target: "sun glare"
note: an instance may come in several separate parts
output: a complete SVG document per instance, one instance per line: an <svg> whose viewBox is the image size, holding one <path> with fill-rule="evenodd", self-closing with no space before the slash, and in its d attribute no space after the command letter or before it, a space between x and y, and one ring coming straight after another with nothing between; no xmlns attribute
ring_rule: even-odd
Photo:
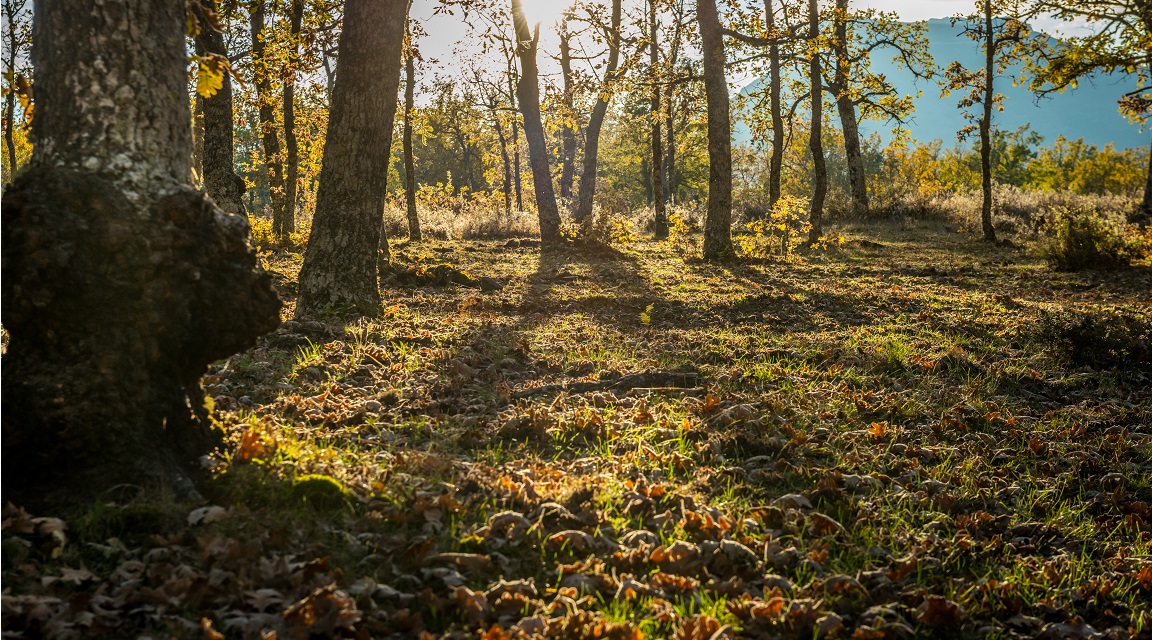
<svg viewBox="0 0 1152 640"><path fill-rule="evenodd" d="M523 0L523 6L524 12L529 24L541 23L545 26L550 26L558 22L561 18L565 10L571 6L571 2L564 0Z"/></svg>

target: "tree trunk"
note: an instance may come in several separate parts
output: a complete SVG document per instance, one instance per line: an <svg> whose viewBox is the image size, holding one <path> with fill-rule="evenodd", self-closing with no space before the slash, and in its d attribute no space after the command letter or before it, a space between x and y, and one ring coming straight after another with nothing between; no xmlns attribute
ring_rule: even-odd
<svg viewBox="0 0 1152 640"><path fill-rule="evenodd" d="M734 254L731 236L731 212L732 190L731 159L731 133L729 91L725 75L725 57L723 37L715 0L699 0L697 13L701 37L708 124L707 129L709 164L709 185L703 254L705 260L720 260L729 258Z"/></svg>
<svg viewBox="0 0 1152 640"><path fill-rule="evenodd" d="M814 43L809 47L810 63L811 123L810 128L810 146L814 168L814 185L810 216L809 246L820 242L823 235L822 221L823 209L828 186L828 179L825 159L822 144L822 128L823 96L821 63L818 48ZM809 38L814 42L819 36L819 19L818 0L809 0Z"/></svg>
<svg viewBox="0 0 1152 640"><path fill-rule="evenodd" d="M514 88L517 78L513 61L510 59L508 65L508 93L511 103L513 114L511 126L512 131L513 163L513 168L517 211L523 211L521 167L519 132L519 123L515 114L517 110L516 95Z"/></svg>
<svg viewBox="0 0 1152 640"><path fill-rule="evenodd" d="M544 243L560 242L560 219L548 161L546 143L540 112L537 54L539 39L539 24L531 31L522 9L521 0L512 0L511 5L518 47L518 54L521 66L521 75L516 89L529 149L529 160L533 176L541 238Z"/></svg>
<svg viewBox="0 0 1152 640"><path fill-rule="evenodd" d="M312 230L300 275L296 316L310 315L329 305L366 310L378 307L380 300L377 278L382 206L387 190L380 176L386 176L400 75L401 58L408 0L347 0L344 27L339 37L340 62L337 68Z"/></svg>
<svg viewBox="0 0 1152 640"><path fill-rule="evenodd" d="M417 210L413 141L414 96L415 78L414 47L409 41L409 50L406 56L405 67L405 102L404 111L405 115L403 131L403 150L405 174L405 189L407 214L410 242L418 242L422 240L419 218Z"/></svg>
<svg viewBox="0 0 1152 640"><path fill-rule="evenodd" d="M9 173L10 178L14 176L17 166L13 132L16 96L14 91L10 90L5 97L4 122L4 138L7 150ZM17 37L16 15L6 15L8 31L8 57L7 72L10 84L15 85L15 68L18 42Z"/></svg>
<svg viewBox="0 0 1152 640"><path fill-rule="evenodd" d="M200 158L202 169L201 175L204 188L220 208L232 214L247 215L243 200L246 189L243 179L235 173L233 134L233 97L230 76L224 72L221 88L209 98L197 97L202 109L202 145ZM215 54L227 57L228 53L223 34L212 27L208 15L216 12L215 0L200 0L198 7L199 31L195 40L197 50L200 55Z"/></svg>
<svg viewBox="0 0 1152 640"><path fill-rule="evenodd" d="M582 170L574 219L577 224L584 226L591 224L597 175L599 137L611 98L611 93L619 62L621 36L622 4L621 0L612 0L612 28L609 45L609 56L604 82L590 116L586 136Z"/></svg>
<svg viewBox="0 0 1152 640"><path fill-rule="evenodd" d="M674 125L675 103L673 92L669 91L667 95L667 112L665 116L667 134L666 139L666 150L664 156L662 187L663 185L663 197L666 205L675 202L675 163L676 149Z"/></svg>
<svg viewBox="0 0 1152 640"><path fill-rule="evenodd" d="M498 139L503 167L503 188L505 213L510 215L511 211L512 171L507 142L501 122L497 116L495 122L495 127Z"/></svg>
<svg viewBox="0 0 1152 640"><path fill-rule="evenodd" d="M35 17L36 116L33 122L36 145L30 167L4 193L2 211L2 320L12 339L2 364L3 499L42 513L83 507L93 501L123 498L117 487L175 490L178 496L195 496L191 479L200 474L199 458L222 441L208 420L199 381L208 364L253 345L259 335L278 326L280 302L250 247L247 218L227 213L190 185L192 140L186 69L186 8L182 0L77 0L37 3Z"/></svg>
<svg viewBox="0 0 1152 640"><path fill-rule="evenodd" d="M992 5L991 0L983 0L985 39L985 75L983 111L979 125L981 144L981 154L982 190L983 196L981 212L981 220L985 242L996 242L995 230L992 221L993 198L991 166L991 124L994 95L995 53L995 41Z"/></svg>
<svg viewBox="0 0 1152 640"><path fill-rule="evenodd" d="M1152 149L1150 149L1148 160L1148 167L1146 173L1146 184L1140 209L1143 219L1141 224L1144 225L1152 224Z"/></svg>
<svg viewBox="0 0 1152 640"><path fill-rule="evenodd" d="M658 18L656 8L656 0L648 0L650 37L649 50L650 54L651 112L651 149L652 159L651 176L654 206L654 230L656 239L663 239L668 237L668 223L664 200L664 190L662 185L663 161L663 144L661 138L661 101L658 36Z"/></svg>
<svg viewBox="0 0 1152 640"><path fill-rule="evenodd" d="M560 37L560 51L563 86L563 98L566 111L564 115L564 123L561 130L562 142L562 167L559 185L561 198L568 200L572 198L576 147L576 135L571 121L575 114L573 102L573 87L570 44L570 36L567 26L567 16L561 24Z"/></svg>
<svg viewBox="0 0 1152 640"><path fill-rule="evenodd" d="M258 107L259 126L261 133L265 162L268 173L268 182L272 209L273 231L278 234L283 229L284 205L284 183L282 175L281 155L274 114L272 88L264 38L265 18L265 0L255 0L251 7L250 21L252 45L251 54Z"/></svg>
<svg viewBox="0 0 1152 640"><path fill-rule="evenodd" d="M850 90L851 72L849 59L847 21L849 0L836 0L836 12L834 18L834 47L836 64L835 77L835 88L837 108L842 127L848 172L849 183L854 212L858 214L866 214L869 206L865 173L859 130L855 106Z"/></svg>
<svg viewBox="0 0 1152 640"><path fill-rule="evenodd" d="M299 64L299 43L304 5L304 0L292 0L290 8L290 36L291 40L283 93L283 120L286 156L283 214L281 218L281 228L274 231L277 236L285 238L295 231L295 216L298 182L299 160L299 151L295 128L294 97L294 90L297 68Z"/></svg>
<svg viewBox="0 0 1152 640"><path fill-rule="evenodd" d="M782 79L780 49L776 32L775 13L771 0L765 0L766 25L771 41L769 48L770 72L770 105L773 135L773 146L770 161L769 184L769 208L774 208L781 195L782 168L784 149L784 124L781 107L781 93Z"/></svg>

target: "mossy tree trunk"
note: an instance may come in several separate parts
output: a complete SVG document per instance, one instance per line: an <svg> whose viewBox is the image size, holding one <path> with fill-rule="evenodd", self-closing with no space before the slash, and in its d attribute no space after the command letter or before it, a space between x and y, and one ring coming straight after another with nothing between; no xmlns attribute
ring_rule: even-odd
<svg viewBox="0 0 1152 640"><path fill-rule="evenodd" d="M702 44L705 90L707 106L707 130L709 165L709 184L703 253L705 260L720 260L730 258L734 253L731 235L732 176L731 171L731 131L729 91L725 75L725 55L723 37L715 0L699 0L697 12Z"/></svg>
<svg viewBox="0 0 1152 640"><path fill-rule="evenodd" d="M841 123L848 170L848 177L854 212L860 214L866 214L869 208L865 170L856 107L850 88L851 82L851 64L849 56L848 23L849 0L836 0L836 11L834 17L834 30L833 47L835 55L834 89L837 108Z"/></svg>
<svg viewBox="0 0 1152 640"><path fill-rule="evenodd" d="M256 93L258 118L272 210L273 230L277 237L285 238L285 197L283 167L278 133L275 120L274 100L265 37L265 23L266 17L265 0L254 0L250 7L251 56Z"/></svg>
<svg viewBox="0 0 1152 640"><path fill-rule="evenodd" d="M201 466L198 459L219 443L219 435L207 423L199 379L208 364L254 344L257 337L278 325L280 304L268 276L259 270L246 217L224 211L191 185L191 117L187 92L184 1L180 0L77 0L37 4L33 58L36 75L35 149L31 165L2 196L3 322L12 339L3 361L3 499L39 511L65 510L112 497L114 487L162 488L188 494Z"/></svg>
<svg viewBox="0 0 1152 640"><path fill-rule="evenodd" d="M347 0L343 30L339 39L340 60L337 68L312 230L300 276L296 316L311 315L330 305L366 311L380 305L378 282L378 254L382 236L381 214L387 188L380 176L386 176L400 77L401 57L408 4L406 0Z"/></svg>
<svg viewBox="0 0 1152 640"><path fill-rule="evenodd" d="M784 145L784 121L782 116L781 97L782 77L779 38L776 32L776 15L772 0L764 0L767 31L771 42L769 46L770 86L770 106L773 136L769 180L769 207L774 208L781 195L781 188Z"/></svg>
<svg viewBox="0 0 1152 640"><path fill-rule="evenodd" d="M576 133L572 121L575 115L573 100L574 91L570 38L568 23L569 17L565 15L560 30L560 57L562 73L563 91L563 100L566 111L564 115L564 123L561 129L562 150L561 165L561 172L559 184L560 190L560 197L567 202L572 198L575 167L576 141Z"/></svg>
<svg viewBox="0 0 1152 640"><path fill-rule="evenodd" d="M993 201L993 190L991 164L991 123L995 97L994 89L996 40L992 0L984 0L982 9L984 17L985 55L983 110L979 123L982 194L981 220L984 240L988 242L996 242L996 235L992 219Z"/></svg>

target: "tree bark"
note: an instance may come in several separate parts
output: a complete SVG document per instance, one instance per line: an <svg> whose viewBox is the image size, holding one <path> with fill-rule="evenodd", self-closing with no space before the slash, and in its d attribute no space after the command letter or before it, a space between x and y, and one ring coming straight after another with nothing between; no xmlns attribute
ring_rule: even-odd
<svg viewBox="0 0 1152 640"><path fill-rule="evenodd" d="M720 260L729 258L734 254L731 236L732 177L731 172L731 132L729 90L725 75L725 57L723 37L715 0L699 0L697 14L701 37L708 124L707 129L709 164L709 185L703 254L704 260Z"/></svg>
<svg viewBox="0 0 1152 640"><path fill-rule="evenodd" d="M611 33L609 44L609 57L606 69L604 82L592 111L586 131L583 164L574 219L577 224L584 226L591 224L597 176L599 137L612 95L613 84L619 63L621 36L622 8L622 0L612 0Z"/></svg>
<svg viewBox="0 0 1152 640"><path fill-rule="evenodd" d="M339 37L340 62L337 68L312 230L299 279L298 317L313 314L330 305L363 311L378 307L380 300L377 278L379 245L382 237L381 213L387 189L380 177L386 175L400 76L401 59L408 0L348 0L345 10L344 28Z"/></svg>
<svg viewBox="0 0 1152 640"><path fill-rule="evenodd" d="M14 177L17 166L13 132L16 96L14 91L10 90L5 98L4 121L4 137L8 159L9 175ZM10 83L15 84L15 67L18 47L16 16L13 11L13 15L6 15L8 31L8 48L7 71Z"/></svg>
<svg viewBox="0 0 1152 640"><path fill-rule="evenodd" d="M405 188L407 216L410 242L418 242L422 240L422 236L417 208L413 142L413 129L415 73L414 48L410 40L405 62L405 96L403 138L403 150L405 174Z"/></svg>
<svg viewBox="0 0 1152 640"><path fill-rule="evenodd" d="M1142 225L1152 224L1152 149L1150 149L1148 157L1149 164L1146 173L1146 184L1140 209L1143 218Z"/></svg>
<svg viewBox="0 0 1152 640"><path fill-rule="evenodd" d="M513 169L517 211L524 211L522 192L521 163L519 135L519 120L513 115L511 126L512 131ZM509 58L508 67L508 92L511 103L513 114L518 110L516 102L516 93L514 87L517 81L517 76L513 60Z"/></svg>
<svg viewBox="0 0 1152 640"><path fill-rule="evenodd" d="M521 69L521 75L516 89L529 149L529 160L533 175L539 224L542 243L560 243L560 219L549 166L546 143L540 112L537 54L539 39L539 24L531 31L522 9L521 0L512 0L511 4Z"/></svg>
<svg viewBox="0 0 1152 640"><path fill-rule="evenodd" d="M651 150L652 158L651 175L654 209L654 230L656 239L663 239L668 237L668 223L664 200L664 190L662 185L663 161L663 144L661 140L661 119L660 115L661 101L658 36L658 18L656 8L656 0L648 0L650 33L649 38L651 99L650 103L651 115Z"/></svg>
<svg viewBox="0 0 1152 640"><path fill-rule="evenodd" d="M823 235L822 216L828 185L827 169L822 144L822 127L823 101L821 60L815 40L819 38L819 15L818 0L809 0L809 38L812 42L809 50L810 64L811 121L810 130L810 147L814 168L814 184L810 215L809 245L814 245L820 242Z"/></svg>
<svg viewBox="0 0 1152 640"><path fill-rule="evenodd" d="M981 218L984 240L988 242L996 242L996 237L992 219L993 198L991 166L991 124L994 96L995 52L996 48L991 0L983 0L985 40L985 74L983 110L979 125L981 144L982 201Z"/></svg>
<svg viewBox="0 0 1152 640"><path fill-rule="evenodd" d="M512 198L511 194L512 188L512 175L511 161L509 156L507 140L505 136L503 128L498 116L495 121L495 129L497 133L503 167L503 188L505 213L510 215Z"/></svg>
<svg viewBox="0 0 1152 640"><path fill-rule="evenodd" d="M841 121L845 149L849 183L854 212L858 214L866 214L869 206L863 156L855 104L850 91L851 73L849 58L847 21L849 4L848 0L836 0L836 12L834 18L834 48L836 65L834 88L838 113Z"/></svg>
<svg viewBox="0 0 1152 640"><path fill-rule="evenodd" d="M663 185L663 197L666 205L675 202L675 187L676 177L675 168L676 148L674 124L675 106L675 101L673 93L669 91L666 98L667 102L667 113L665 114L667 135L666 136L666 150L664 156L662 187Z"/></svg>
<svg viewBox="0 0 1152 640"><path fill-rule="evenodd" d="M184 1L177 0L75 0L37 3L32 59L36 72L35 150L30 166L4 193L2 211L2 320L12 339L2 364L3 499L42 513L71 509L118 497L114 487L160 488L190 497L201 466L198 459L220 443L220 434L208 422L199 381L208 364L254 344L259 335L277 326L280 305L267 275L259 271L246 218L223 211L191 184L191 117L187 90Z"/></svg>
<svg viewBox="0 0 1152 640"><path fill-rule="evenodd" d="M567 15L561 25L560 36L560 52L563 87L563 98L566 111L564 115L564 123L561 129L562 145L562 167L559 185L561 198L568 200L572 198L575 166L576 136L571 120L574 116L572 71L571 64L570 36Z"/></svg>
<svg viewBox="0 0 1152 640"><path fill-rule="evenodd" d="M202 109L202 145L201 154L202 178L204 188L220 208L232 214L247 215L243 200L246 189L243 179L235 173L233 134L233 95L229 73L224 73L221 87L213 96L206 98L197 96ZM209 13L215 13L216 5L215 0L200 0L198 7L199 31L195 40L199 55L214 54L227 57L228 53L222 33L214 29L208 19Z"/></svg>
<svg viewBox="0 0 1152 640"><path fill-rule="evenodd" d="M289 17L289 33L291 40L283 93L283 121L286 152L285 178L283 210L280 229L273 230L278 237L285 238L295 231L295 215L298 183L299 161L299 150L295 128L294 91L297 68L299 64L299 41L305 0L292 0Z"/></svg>
<svg viewBox="0 0 1152 640"><path fill-rule="evenodd" d="M265 20L265 0L255 0L250 8L251 54L258 107L258 116L268 180L272 212L274 233L279 233L284 227L284 184L278 134L276 128L273 104L272 88L264 38Z"/></svg>
<svg viewBox="0 0 1152 640"><path fill-rule="evenodd" d="M769 48L770 76L770 105L773 136L769 175L769 208L774 208L781 195L782 168L784 149L784 125L781 106L781 93L782 79L780 49L776 32L775 11L771 0L764 1L768 37L772 39Z"/></svg>

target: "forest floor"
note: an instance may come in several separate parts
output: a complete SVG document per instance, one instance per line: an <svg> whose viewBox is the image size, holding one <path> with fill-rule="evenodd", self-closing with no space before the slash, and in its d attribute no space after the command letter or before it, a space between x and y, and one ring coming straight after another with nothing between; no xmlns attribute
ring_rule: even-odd
<svg viewBox="0 0 1152 640"><path fill-rule="evenodd" d="M720 265L683 261L667 243L639 241L619 249L574 247L544 252L529 241L449 241L393 246L399 276L385 288L383 314L354 321L289 321L253 349L216 366L203 381L231 441L198 505L153 496L105 505L66 523L9 507L4 514L3 637L300 638L346 637L621 638L906 638L914 637L1113 638L1152 636L1152 267L1146 264L1111 272L1054 273L1025 250L992 247L926 222L845 228L841 247L791 260L759 260ZM266 257L290 303L301 255L283 249ZM486 280L477 289L441 263Z"/></svg>

